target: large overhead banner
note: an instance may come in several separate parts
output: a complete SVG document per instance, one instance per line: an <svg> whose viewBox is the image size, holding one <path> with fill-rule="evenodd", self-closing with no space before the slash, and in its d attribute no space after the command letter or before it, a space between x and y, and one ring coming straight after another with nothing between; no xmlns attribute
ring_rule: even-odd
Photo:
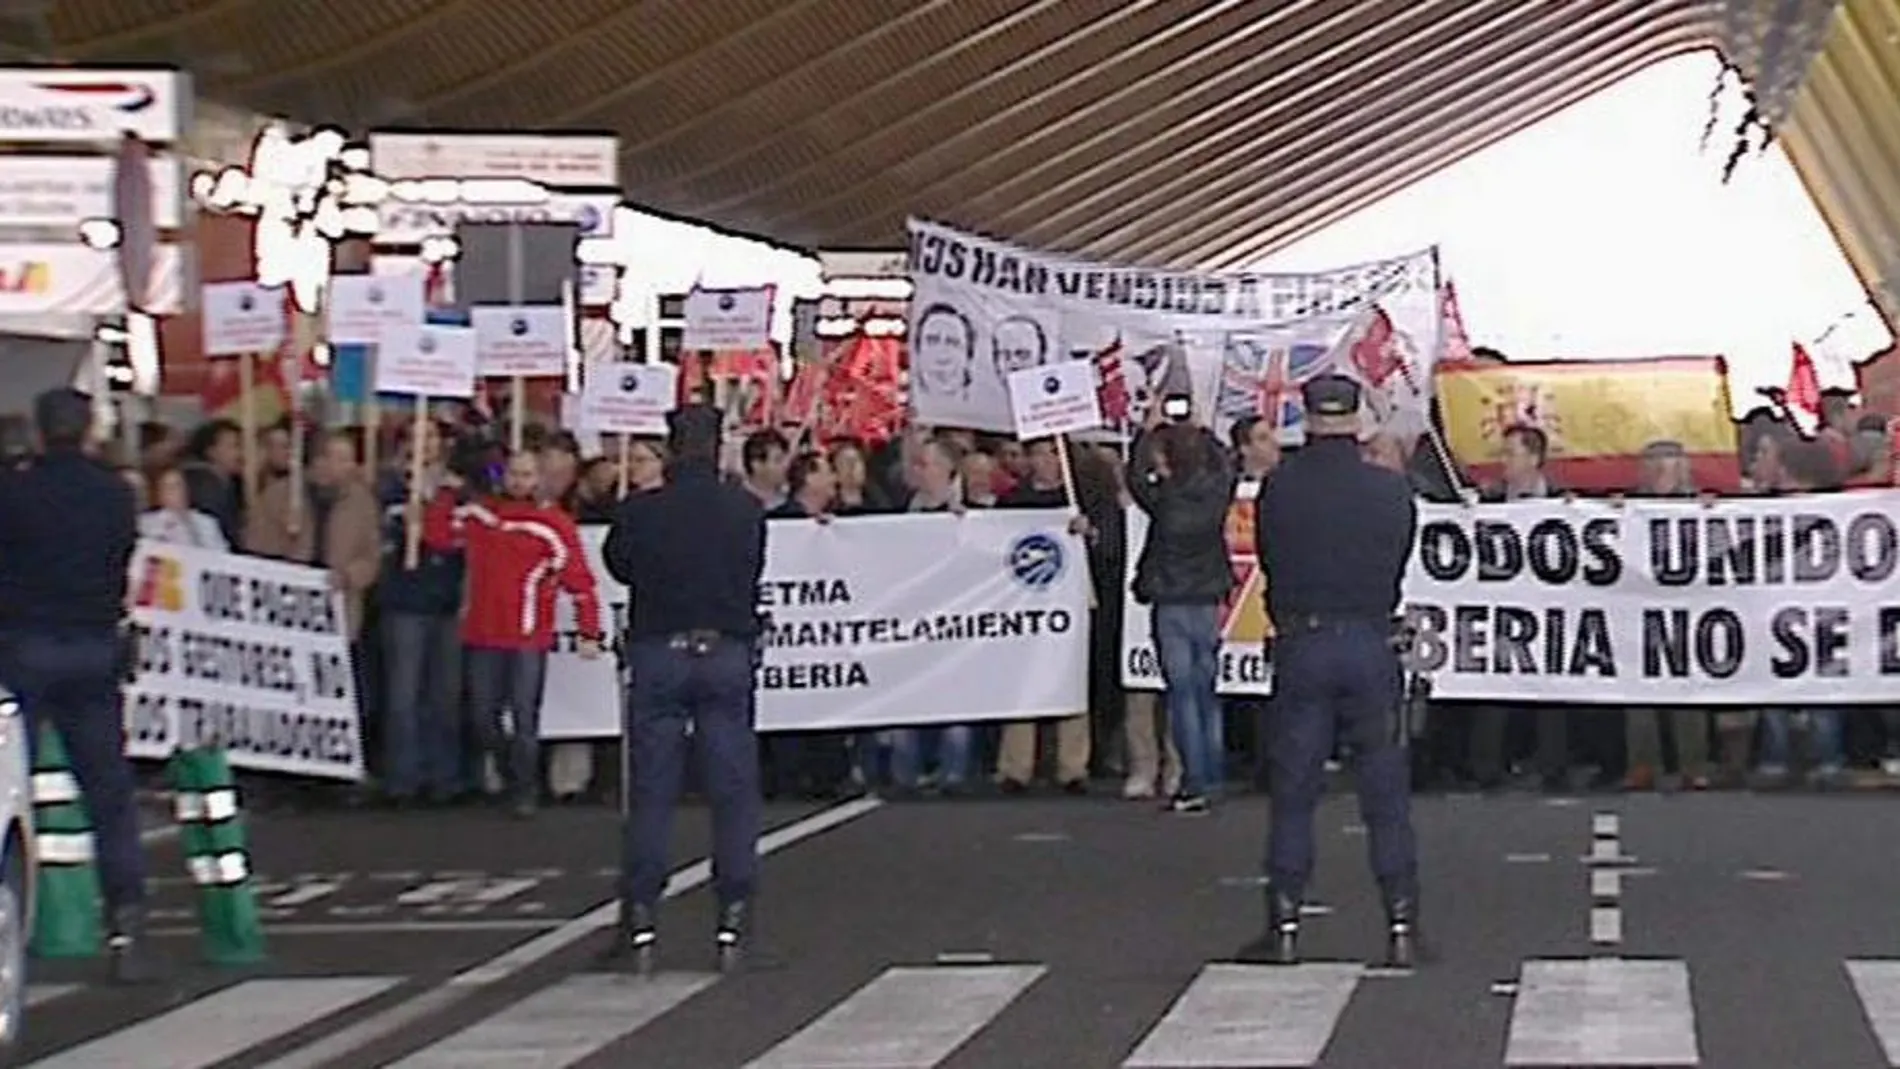
<svg viewBox="0 0 1900 1069"><path fill-rule="evenodd" d="M1374 408L1403 425L1422 415L1439 340L1436 250L1324 272L1201 274L1089 262L1022 248L924 221L910 221L908 268L916 290L910 304L911 401L919 423L1007 432L1011 427L1006 380L1012 371L1067 359L1115 360L1138 405L1160 392L1190 391L1205 422L1221 422L1256 409L1269 382L1296 393L1299 381L1332 369L1374 384ZM1404 375L1355 366L1354 354L1376 319L1387 328L1378 336L1407 358Z"/></svg>

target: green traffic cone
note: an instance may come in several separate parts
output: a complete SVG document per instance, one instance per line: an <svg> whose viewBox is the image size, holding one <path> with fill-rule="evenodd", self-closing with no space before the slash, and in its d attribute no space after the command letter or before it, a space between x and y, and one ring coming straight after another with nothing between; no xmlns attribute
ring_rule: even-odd
<svg viewBox="0 0 1900 1069"><path fill-rule="evenodd" d="M173 756L170 769L176 796L175 809L187 870L198 890L202 955L207 962L220 965L252 965L266 960L264 937L250 875L245 833L230 767L221 749L181 750Z"/></svg>
<svg viewBox="0 0 1900 1069"><path fill-rule="evenodd" d="M49 724L41 730L33 764L32 787L36 849L39 863L35 896L35 920L30 950L41 959L97 957L103 946L101 890L94 862L94 839L92 823L69 764L61 738Z"/></svg>

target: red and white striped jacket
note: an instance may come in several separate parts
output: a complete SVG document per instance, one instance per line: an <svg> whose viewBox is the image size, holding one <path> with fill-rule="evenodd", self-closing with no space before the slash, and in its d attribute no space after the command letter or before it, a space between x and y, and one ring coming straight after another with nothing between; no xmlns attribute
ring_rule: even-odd
<svg viewBox="0 0 1900 1069"><path fill-rule="evenodd" d="M564 592L575 600L581 638L600 640L603 636L597 588L572 518L556 506L509 498L493 498L457 506L452 493L439 493L425 510L423 540L432 550L464 550L468 577L462 627L462 643L474 648L516 650L549 650L554 644L557 593Z"/></svg>

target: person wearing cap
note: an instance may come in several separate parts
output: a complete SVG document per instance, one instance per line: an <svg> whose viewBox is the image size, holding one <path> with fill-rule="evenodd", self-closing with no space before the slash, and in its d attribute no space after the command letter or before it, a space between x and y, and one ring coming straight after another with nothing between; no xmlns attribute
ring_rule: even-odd
<svg viewBox="0 0 1900 1069"><path fill-rule="evenodd" d="M49 723L59 735L96 828L97 858L109 930L107 944L113 977L122 983L155 979L154 963L144 951L146 885L133 771L127 758L121 694L124 649L119 629L127 607L128 573L138 537L134 492L124 479L85 452L93 433L92 397L69 388L39 394L34 409L42 453L35 459L0 473L0 680L20 703L29 747L37 747L40 727Z"/></svg>
<svg viewBox="0 0 1900 1069"><path fill-rule="evenodd" d="M1409 813L1409 755L1404 744L1400 662L1393 646L1393 619L1400 603L1402 582L1415 540L1417 509L1405 477L1365 462L1358 449L1360 389L1351 379L1325 374L1303 385L1307 444L1278 468L1256 498L1256 550L1265 574L1267 610L1274 625L1275 713L1269 727L1271 762L1271 829L1266 867L1269 884L1267 954L1273 962L1296 963L1300 904L1314 865L1314 818L1324 787L1324 765L1337 737L1349 743L1355 758L1360 806L1387 915L1387 963L1410 966L1415 953L1418 893L1416 849Z"/></svg>
<svg viewBox="0 0 1900 1069"><path fill-rule="evenodd" d="M620 505L602 552L609 572L628 588L630 607L624 649L631 680L623 723L631 774L628 816L624 829L620 930L611 955L645 972L652 970L657 950L657 911L669 870L669 831L689 752L698 751L714 822L713 885L718 902L714 939L721 969L738 964L757 876L757 848L762 812L754 672L762 623L756 596L765 565L766 517L758 497L720 479L721 414L708 406L693 403L669 416L669 472L662 488L629 498Z"/></svg>

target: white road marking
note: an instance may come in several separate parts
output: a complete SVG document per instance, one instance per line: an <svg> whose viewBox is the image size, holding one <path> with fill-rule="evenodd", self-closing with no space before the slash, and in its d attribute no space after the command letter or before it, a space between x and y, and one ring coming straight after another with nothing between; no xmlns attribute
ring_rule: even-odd
<svg viewBox="0 0 1900 1069"><path fill-rule="evenodd" d="M1615 906L1598 906L1592 908L1590 916L1590 933L1592 943L1598 946L1613 946L1622 943L1622 910Z"/></svg>
<svg viewBox="0 0 1900 1069"><path fill-rule="evenodd" d="M1262 966L1212 964L1205 967L1123 1064L1123 1069L1298 1069L1318 1064L1362 976L1359 964L1313 964L1294 966Z"/></svg>
<svg viewBox="0 0 1900 1069"><path fill-rule="evenodd" d="M388 1069L462 1069L530 1065L540 1069L568 1069L660 1017L713 983L717 976L706 974L663 974L649 978L586 974L572 976L513 1005L505 1010L395 1063Z"/></svg>
<svg viewBox="0 0 1900 1069"><path fill-rule="evenodd" d="M265 906L280 908L292 908L308 904L333 895L344 885L340 880L318 880L299 884L287 891L269 898L264 902Z"/></svg>
<svg viewBox="0 0 1900 1069"><path fill-rule="evenodd" d="M1549 853L1511 853L1505 855L1504 860L1508 864L1530 864L1549 863L1553 858Z"/></svg>
<svg viewBox="0 0 1900 1069"><path fill-rule="evenodd" d="M1649 1068L1699 1065L1700 1061L1688 967L1683 961L1637 961L1601 959L1585 961L1528 961L1523 965L1512 1014L1504 1064L1510 1067L1560 1067L1640 1066Z"/></svg>
<svg viewBox="0 0 1900 1069"><path fill-rule="evenodd" d="M1850 960L1845 963L1845 969L1855 990L1864 1017L1883 1050L1889 1069L1900 1069L1900 960Z"/></svg>
<svg viewBox="0 0 1900 1069"><path fill-rule="evenodd" d="M266 935L297 936L470 932L544 932L558 927L562 921L546 918L474 918L431 921L415 920L264 923ZM202 931L198 926L184 927L154 927L149 933L156 938L198 937Z"/></svg>
<svg viewBox="0 0 1900 1069"><path fill-rule="evenodd" d="M1592 897L1599 899L1614 899L1620 897L1622 872L1614 869L1598 869L1590 872L1590 888Z"/></svg>
<svg viewBox="0 0 1900 1069"><path fill-rule="evenodd" d="M889 969L803 1029L750 1063L746 1069L933 1069L1001 1013L1047 971L1040 965L902 967Z"/></svg>
<svg viewBox="0 0 1900 1069"><path fill-rule="evenodd" d="M387 977L264 979L244 982L34 1063L31 1069L151 1069L157 1056L168 1069L201 1069L230 1060L247 1050L308 1025L392 988L403 981Z"/></svg>
<svg viewBox="0 0 1900 1069"><path fill-rule="evenodd" d="M1616 838L1620 836L1620 820L1618 815L1614 813L1601 812L1593 815L1592 828L1592 836L1599 838Z"/></svg>
<svg viewBox="0 0 1900 1069"><path fill-rule="evenodd" d="M65 997L82 988L81 984L29 984L26 993L26 1005L30 1008Z"/></svg>
<svg viewBox="0 0 1900 1069"><path fill-rule="evenodd" d="M455 976L446 982L281 1057L256 1069L313 1069L346 1059L367 1045L457 1003L477 991L498 984L617 923L618 901L609 900L592 910ZM768 855L874 812L885 803L869 796L837 805L763 835L759 844L760 855ZM702 859L671 874L664 897L675 898L711 882L711 861Z"/></svg>

